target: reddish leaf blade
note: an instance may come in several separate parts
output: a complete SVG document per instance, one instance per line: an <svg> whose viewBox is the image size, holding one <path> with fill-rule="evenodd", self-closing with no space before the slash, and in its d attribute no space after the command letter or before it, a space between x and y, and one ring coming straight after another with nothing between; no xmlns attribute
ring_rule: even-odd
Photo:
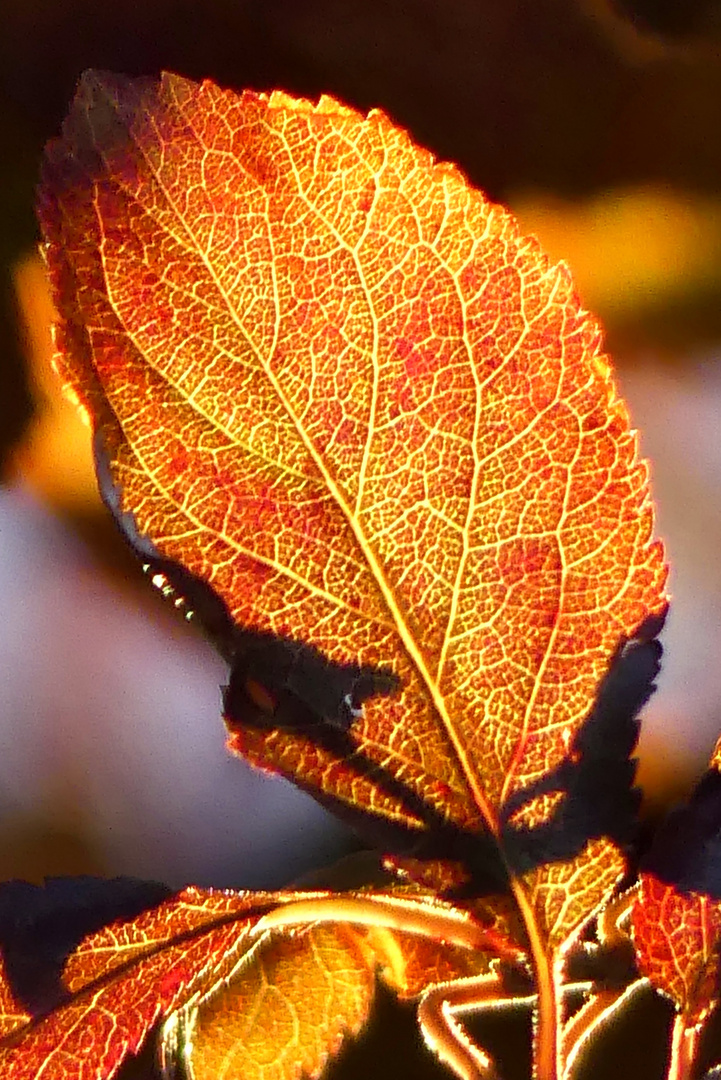
<svg viewBox="0 0 721 1080"><path fill-rule="evenodd" d="M721 805L720 740L712 755L709 769L697 785L687 803L672 811L657 831L653 844L642 864L639 891L632 912L633 934L639 970L650 979L654 986L673 1000L682 1017L684 1027L689 1030L699 1025L718 1004L719 948L721 941Z"/></svg>
<svg viewBox="0 0 721 1080"><path fill-rule="evenodd" d="M416 936L383 930L372 930L368 936L368 942L374 953L380 966L380 973L385 983L393 989L401 999L417 998L433 985L471 977L488 972L491 968L492 954L485 952L475 952L458 947L426 940Z"/></svg>
<svg viewBox="0 0 721 1080"><path fill-rule="evenodd" d="M105 979L117 970L150 957L177 941L192 940L217 927L221 934L228 926L234 927L236 936L243 933L263 915L285 899L291 901L297 894L246 893L206 890L190 887L159 906L141 914L137 918L112 924L85 938L65 963L62 980L70 993L77 993L99 980ZM219 958L225 950L218 950L214 954Z"/></svg>
<svg viewBox="0 0 721 1080"><path fill-rule="evenodd" d="M714 1006L717 990L719 966L718 947L721 928L721 905L707 896L695 892L683 893L649 873L642 873L637 901L633 910L633 932L639 970L684 1013L689 1027L701 1022Z"/></svg>

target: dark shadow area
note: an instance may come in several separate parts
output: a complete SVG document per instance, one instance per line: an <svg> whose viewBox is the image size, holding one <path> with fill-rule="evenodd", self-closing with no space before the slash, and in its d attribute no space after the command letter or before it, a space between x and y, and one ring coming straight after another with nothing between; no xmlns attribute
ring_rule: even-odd
<svg viewBox="0 0 721 1080"><path fill-rule="evenodd" d="M60 976L66 959L84 937L119 919L130 919L160 904L172 894L172 890L160 883L123 878L106 879L82 876L47 879L43 887L20 881L0 882L0 952L13 993L29 1013L38 1015L56 1006L67 996L61 985Z"/></svg>

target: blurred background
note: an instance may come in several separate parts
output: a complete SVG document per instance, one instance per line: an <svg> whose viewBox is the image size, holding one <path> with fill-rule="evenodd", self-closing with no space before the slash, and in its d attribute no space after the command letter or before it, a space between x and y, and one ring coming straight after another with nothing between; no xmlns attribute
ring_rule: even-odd
<svg viewBox="0 0 721 1080"><path fill-rule="evenodd" d="M51 310L36 249L33 195L43 143L57 133L82 69L93 67L146 75L164 68L238 88L281 88L307 97L329 92L362 109L379 105L441 158L455 160L476 185L513 208L526 229L537 233L551 255L571 263L585 305L600 314L645 455L651 459L659 526L672 564L673 611L665 635L667 654L658 692L648 708L641 745L641 774L650 814L684 793L702 770L721 726L721 141L721 3L713 0L230 0L2 0L0 15L0 834L0 879L63 873L133 874L169 882L253 887L281 884L348 849L349 837L301 794L225 755L219 709L223 664L156 596L114 533L96 496L86 430L60 397L49 367Z"/></svg>

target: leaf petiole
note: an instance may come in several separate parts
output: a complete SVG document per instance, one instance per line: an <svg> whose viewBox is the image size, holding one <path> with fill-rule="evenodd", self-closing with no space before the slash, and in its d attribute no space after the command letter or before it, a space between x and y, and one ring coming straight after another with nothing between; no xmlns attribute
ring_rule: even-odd
<svg viewBox="0 0 721 1080"><path fill-rule="evenodd" d="M687 1015L683 1012L679 1012L675 1017L672 1029L670 1059L666 1076L666 1080L690 1080L694 1073L694 1066L704 1026L702 1021L692 1024L687 1024Z"/></svg>

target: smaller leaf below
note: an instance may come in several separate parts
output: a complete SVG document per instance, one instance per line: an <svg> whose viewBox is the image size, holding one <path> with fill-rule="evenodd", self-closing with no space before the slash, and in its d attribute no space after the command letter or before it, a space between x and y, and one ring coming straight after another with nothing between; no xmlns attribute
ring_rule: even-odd
<svg viewBox="0 0 721 1080"><path fill-rule="evenodd" d="M709 769L695 788L688 802L672 811L657 832L652 846L641 865L639 892L631 916L638 967L656 988L671 998L684 1015L687 1028L696 1025L712 1011L718 1001L719 949L721 942L721 775L719 771L719 747L717 743Z"/></svg>

